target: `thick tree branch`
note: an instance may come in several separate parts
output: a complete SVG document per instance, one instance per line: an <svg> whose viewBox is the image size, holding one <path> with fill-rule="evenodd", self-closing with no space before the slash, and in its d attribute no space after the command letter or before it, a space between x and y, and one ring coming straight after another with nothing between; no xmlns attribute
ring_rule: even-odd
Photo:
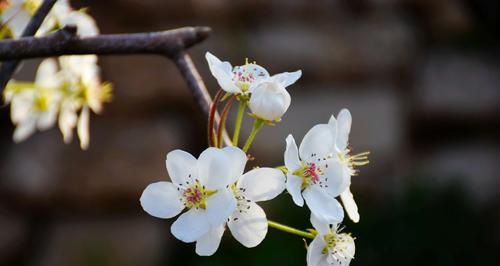
<svg viewBox="0 0 500 266"><path fill-rule="evenodd" d="M100 35L89 37L70 36L69 38L61 38L69 29L67 27L59 31L46 37L36 38L32 37L0 41L0 60L22 59L53 56L93 54L101 55L136 54L160 54L173 58L182 51L202 41L207 38L210 32L210 28L206 27L186 27L160 32Z"/></svg>
<svg viewBox="0 0 500 266"><path fill-rule="evenodd" d="M48 36L37 38L28 36L33 36L54 4L57 0L45 0L24 30L21 38L13 40L0 40L0 61L3 61L0 67L0 92L6 86L21 59L70 55L82 55L86 54L109 55L140 54L153 54L165 56L173 60L183 76L197 103L204 113L208 113L212 100L199 74L190 57L185 50L207 38L211 30L207 27L186 27L160 32L100 35L89 37L82 37L76 36L76 26L68 26ZM223 138L226 145L232 145L227 133L224 129ZM220 121L219 116L216 112L216 120Z"/></svg>
<svg viewBox="0 0 500 266"><path fill-rule="evenodd" d="M29 22L26 27L22 32L21 37L27 37L35 35L47 15L50 11L57 0L44 0ZM0 69L0 92L4 88L14 73L19 63L19 60L14 60L10 61L2 62ZM10 58L13 59L19 59L17 58Z"/></svg>

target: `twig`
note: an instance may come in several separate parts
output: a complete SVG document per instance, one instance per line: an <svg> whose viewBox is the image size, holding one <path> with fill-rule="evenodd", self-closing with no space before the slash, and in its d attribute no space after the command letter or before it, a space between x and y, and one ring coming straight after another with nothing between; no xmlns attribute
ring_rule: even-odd
<svg viewBox="0 0 500 266"><path fill-rule="evenodd" d="M23 37L27 37L35 35L35 34L43 22L45 18L52 8L56 1L57 0L44 0L43 2L30 20L20 36ZM2 62L0 69L0 92L4 88L14 73L20 61L18 60L14 60L10 61ZM11 59L20 59L18 58L8 58Z"/></svg>

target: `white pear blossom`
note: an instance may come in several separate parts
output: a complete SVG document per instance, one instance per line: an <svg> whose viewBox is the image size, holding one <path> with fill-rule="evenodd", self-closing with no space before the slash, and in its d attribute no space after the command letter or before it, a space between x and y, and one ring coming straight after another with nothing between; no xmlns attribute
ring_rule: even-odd
<svg viewBox="0 0 500 266"><path fill-rule="evenodd" d="M336 224L328 224L311 215L311 222L316 230L317 231L317 235L308 247L307 254L307 266L348 266L355 255L355 247L354 238L349 234L345 233L341 233Z"/></svg>
<svg viewBox="0 0 500 266"><path fill-rule="evenodd" d="M228 220L227 225L233 237L246 247L251 248L260 244L264 239L268 230L268 225L266 215L264 211L256 202L271 200L283 192L285 188L285 177L282 171L272 168L256 168L246 173L238 179L237 183L232 185L232 191L237 201L237 207ZM214 228L196 242L196 253L200 255L209 256L213 254L217 250L225 228L224 225Z"/></svg>
<svg viewBox="0 0 500 266"><path fill-rule="evenodd" d="M304 137L298 149L293 136L289 135L286 140L287 145L285 153L285 165L287 169L287 179L286 188L296 205L303 206L304 200L313 214L322 220L329 223L338 223L343 220L344 213L342 207L335 197L345 190L348 184L345 176L341 173L342 169L340 163L333 158L334 146L336 138L334 129L329 124L319 124L310 129Z"/></svg>
<svg viewBox="0 0 500 266"><path fill-rule="evenodd" d="M253 89L260 83L258 82L265 80L279 83L284 87L291 85L301 76L301 70L290 73L286 72L274 75L270 77L269 72L261 66L255 63L249 63L247 59L244 65L232 67L230 63L226 61L222 61L208 51L205 56L212 74L217 80L220 87L225 91L229 93L244 94L252 93Z"/></svg>
<svg viewBox="0 0 500 266"><path fill-rule="evenodd" d="M348 109L343 109L338 113L337 119L332 115L329 121L329 125L335 129L336 140L334 145L335 149L335 154L334 158L339 162L342 168L341 172L346 180L348 180L348 186L340 195L342 202L347 213L351 220L356 223L359 222L360 217L358 212L358 208L354 200L353 195L350 190L351 176L356 175L357 171L354 167L368 164L367 156L370 152L365 152L355 155L351 155L348 145L348 140L352 122L352 117Z"/></svg>
<svg viewBox="0 0 500 266"><path fill-rule="evenodd" d="M201 153L198 159L186 152L179 150L175 150L167 154L166 167L172 182L158 182L150 184L143 192L140 201L144 210L151 215L160 218L172 218L185 209L189 210L181 215L171 226L171 232L177 239L188 243L200 240L207 242L213 241L218 243L220 240L216 238L223 228L221 228L237 207L237 202L230 187L243 173L247 158L245 153L237 147L226 147L222 149L210 147ZM201 245L199 249L211 247L210 242L206 247Z"/></svg>
<svg viewBox="0 0 500 266"><path fill-rule="evenodd" d="M36 129L41 130L45 130L53 126L56 120L58 108L58 103L60 96L58 90L61 85L59 77L57 74L57 68L55 60L51 59L46 59L39 66L34 83L24 83L18 86L15 81L8 85L5 94L5 100L11 104L11 119L16 126L13 137L15 142L19 142L24 140L34 133Z"/></svg>
<svg viewBox="0 0 500 266"><path fill-rule="evenodd" d="M264 81L259 83L254 89L250 98L249 103L249 107L252 112L252 114L258 118L268 121L279 121L284 114L290 106L291 99L290 95L282 84L277 82L268 81Z"/></svg>

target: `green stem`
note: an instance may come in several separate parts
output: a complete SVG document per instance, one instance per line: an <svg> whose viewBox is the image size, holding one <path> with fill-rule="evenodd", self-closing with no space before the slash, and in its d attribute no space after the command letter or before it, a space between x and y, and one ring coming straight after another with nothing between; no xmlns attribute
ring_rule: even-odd
<svg viewBox="0 0 500 266"><path fill-rule="evenodd" d="M315 237L315 235L309 232L304 231L288 226L269 220L268 221L268 226L274 228L288 233L297 235L305 238L314 239Z"/></svg>
<svg viewBox="0 0 500 266"><path fill-rule="evenodd" d="M243 118L244 112L246 106L246 102L244 100L240 100L239 103L238 111L237 116L233 138L232 140L233 146L238 146L239 135Z"/></svg>
<svg viewBox="0 0 500 266"><path fill-rule="evenodd" d="M246 141L242 150L246 153L247 152L255 137L257 133L262 126L263 124L263 120L259 119L256 119L254 123L253 128L251 132Z"/></svg>

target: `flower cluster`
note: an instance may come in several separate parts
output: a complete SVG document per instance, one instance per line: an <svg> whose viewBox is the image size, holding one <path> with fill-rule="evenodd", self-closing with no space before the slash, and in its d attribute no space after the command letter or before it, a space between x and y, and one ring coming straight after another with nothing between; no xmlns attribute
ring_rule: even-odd
<svg viewBox="0 0 500 266"><path fill-rule="evenodd" d="M11 120L16 126L13 137L14 141L19 142L25 140L37 130L44 130L53 126L57 121L64 140L68 144L72 139L74 130L76 127L82 150L89 146L89 123L90 111L97 113L102 112L102 104L111 99L111 85L107 83L102 83L96 55L84 55L82 56L64 56L46 59L39 65L34 82L21 82L12 80L7 85L4 96L5 103L10 104L11 110ZM97 35L99 31L93 19L83 10L73 10L67 0L58 0L44 21L36 35L42 36L68 25L76 25L78 36L92 36ZM0 18L2 22L2 29L0 33L0 38L18 38L30 19L41 3L39 0L11 0L1 9Z"/></svg>
<svg viewBox="0 0 500 266"><path fill-rule="evenodd" d="M290 135L285 139L284 166L255 168L245 173L245 166L249 157L247 152L255 136L263 124L273 125L280 120L290 105L291 99L286 87L296 82L301 77L301 71L283 73L271 76L265 68L247 60L245 65L232 67L229 62L224 62L208 52L206 57L211 72L226 95L222 99L231 98L224 109L219 127L223 127L227 112L236 98L240 103L232 142L223 147L219 130L219 137L210 141L212 146L203 151L198 158L180 150L171 151L166 158L166 166L171 182L162 181L151 184L143 191L140 202L144 210L151 215L160 218L173 218L186 209L171 226L171 232L179 240L189 243L196 242L196 254L206 256L214 254L218 248L224 231L228 228L234 238L246 247L255 247L263 241L270 227L311 239L307 252L307 265L348 265L355 254L354 238L338 229L344 218L344 208L352 221L359 222L358 209L350 189L351 177L357 173L355 167L367 164L367 152L352 156L348 141L352 120L350 112L343 108L336 117L332 115L327 123L316 125L310 129L297 147L294 136ZM257 203L275 198L286 190L290 194L294 203L299 206L307 205L311 212L310 222L314 228L303 231L267 219L265 212ZM255 118L254 127L243 147L238 147L239 130L246 105L251 110L250 117ZM215 131L210 122L208 132ZM337 200L338 196L344 205ZM217 108L217 102L212 108Z"/></svg>

